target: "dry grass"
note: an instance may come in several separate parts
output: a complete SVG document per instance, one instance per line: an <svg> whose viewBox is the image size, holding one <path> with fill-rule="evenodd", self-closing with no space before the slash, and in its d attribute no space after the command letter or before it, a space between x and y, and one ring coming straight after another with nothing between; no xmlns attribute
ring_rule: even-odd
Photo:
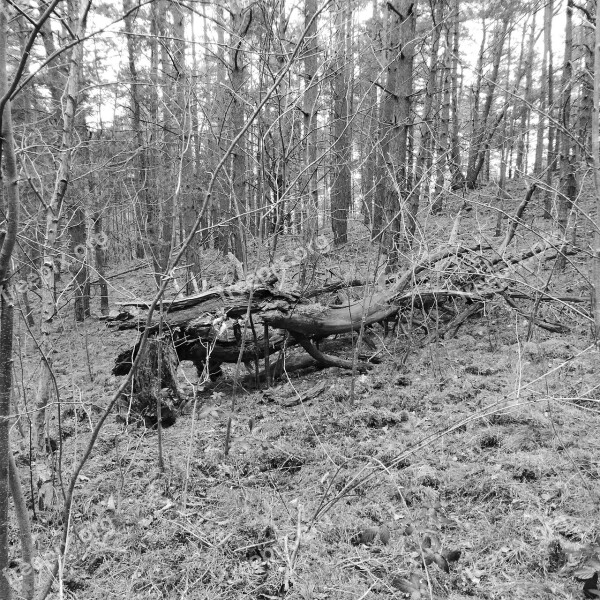
<svg viewBox="0 0 600 600"><path fill-rule="evenodd" d="M222 453L231 388L225 380L200 393L174 427L164 430L165 474L157 471L157 432L123 425L116 419L107 424L78 485L63 581L63 597L90 600L115 598L262 599L279 597L288 583L287 599L383 598L514 599L581 598L583 583L575 578L578 568L600 549L600 460L597 351L591 348L588 325L564 312L559 317L570 324L571 333L559 336L536 331L533 340L525 343L527 324L508 309L496 304L461 329L457 338L409 353L405 365L398 361L409 342L399 334L379 340L385 345L384 363L355 382L355 398L350 398L351 374L337 369L301 373L266 393L256 392L239 395L234 424L235 442L228 458ZM95 320L78 327L65 322L65 331L57 341L55 366L63 402L64 474L80 454L95 418L118 382L108 374L120 347L131 343L133 334L108 332ZM22 366L17 363L17 381L28 401L33 395L37 376L35 349L21 330ZM40 569L43 573L59 537L60 522L41 519L34 522ZM280 406L324 378L327 391L316 399L288 409ZM556 289L580 289L585 282L572 272L553 281ZM494 216L483 208L468 218L486 231ZM340 494L360 472L371 477L345 494ZM313 518L323 504L338 496L330 510ZM200 410L210 405L218 409L201 419ZM25 440L21 440L20 464L26 463ZM127 291L141 296L144 284L136 279L138 288ZM17 537L13 530L13 553L17 556ZM182 372L195 381L186 365Z"/></svg>

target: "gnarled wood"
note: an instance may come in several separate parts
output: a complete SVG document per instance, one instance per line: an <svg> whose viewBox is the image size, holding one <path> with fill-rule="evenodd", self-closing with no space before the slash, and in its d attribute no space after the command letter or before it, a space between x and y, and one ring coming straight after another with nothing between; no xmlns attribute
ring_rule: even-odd
<svg viewBox="0 0 600 600"><path fill-rule="evenodd" d="M469 246L447 246L424 255L402 274L379 284L353 281L352 286L362 285L363 297L348 300L348 305L334 306L314 301L332 291L332 285L309 292L312 301L294 292L277 289L275 277L257 287L241 282L227 288L218 288L165 303L163 314L163 343L169 345L178 361L193 361L202 380L214 379L221 375L221 363L237 363L239 358L248 365L266 357L270 375L275 378L281 369L281 359L270 364L269 355L300 345L310 356L291 359L295 369L309 366L353 368L353 361L333 356L316 347L315 343L332 336L353 333L377 323L386 323L403 312L411 316L415 310L422 312L424 320L416 324L428 332L427 321L436 319L436 335L425 335L423 343L431 342L440 332L451 335L485 303L500 295L520 314L525 314L511 298L529 301L523 291L508 289L514 280L515 266L527 272L529 260L544 260L556 256L558 252L574 253L575 249L565 248L561 240L548 240L523 252L508 252L506 240L495 252L478 242ZM113 372L121 376L128 372L137 352L137 346L120 353ZM138 328L139 324L133 315L124 323L122 314L114 318L119 329ZM532 186L515 217L515 224L507 239L513 236L522 210L531 196ZM123 303L124 307L145 308L148 303L142 299ZM149 327L150 335L159 335L159 321L154 321ZM444 288L432 288L430 281L440 282L440 273L445 279ZM359 370L370 369L369 362L360 361ZM537 319L535 325L548 327L548 322ZM264 371L258 374L259 381L267 378ZM414 319L403 320L414 325ZM167 387L163 380L159 389ZM249 314L252 322L245 321Z"/></svg>

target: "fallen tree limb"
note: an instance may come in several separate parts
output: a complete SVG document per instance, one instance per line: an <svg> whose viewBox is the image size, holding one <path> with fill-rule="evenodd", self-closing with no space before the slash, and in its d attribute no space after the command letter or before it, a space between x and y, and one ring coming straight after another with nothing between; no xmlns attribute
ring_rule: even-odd
<svg viewBox="0 0 600 600"><path fill-rule="evenodd" d="M325 381L320 381L319 383L304 392L300 394L295 398L293 400L281 403L281 406L285 408L289 408L305 403L314 399L319 395L326 389L327 385Z"/></svg>
<svg viewBox="0 0 600 600"><path fill-rule="evenodd" d="M515 310L519 315L541 328L554 333L569 333L569 328L557 322L551 322L541 319L533 317L521 311L514 301L506 294L502 293L501 295L509 306Z"/></svg>
<svg viewBox="0 0 600 600"><path fill-rule="evenodd" d="M349 369L353 369L353 361L342 359L323 353L317 348L306 338L298 338L298 342L307 353L316 361L323 366L338 367ZM361 372L367 371L373 367L373 365L368 363L361 362L356 364L356 368Z"/></svg>

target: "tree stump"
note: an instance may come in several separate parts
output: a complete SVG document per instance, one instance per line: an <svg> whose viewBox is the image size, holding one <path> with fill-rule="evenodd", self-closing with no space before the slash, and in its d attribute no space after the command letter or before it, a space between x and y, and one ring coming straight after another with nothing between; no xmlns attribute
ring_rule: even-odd
<svg viewBox="0 0 600 600"><path fill-rule="evenodd" d="M124 392L121 407L134 416L142 419L147 427L153 427L157 425L157 407L159 399L161 404L161 423L163 427L167 427L175 423L177 410L182 398L177 384L177 371L179 364L177 353L169 336L149 338L144 355L134 375L131 386ZM129 367L137 350L137 345L135 350L122 353L119 358L121 367L129 360Z"/></svg>

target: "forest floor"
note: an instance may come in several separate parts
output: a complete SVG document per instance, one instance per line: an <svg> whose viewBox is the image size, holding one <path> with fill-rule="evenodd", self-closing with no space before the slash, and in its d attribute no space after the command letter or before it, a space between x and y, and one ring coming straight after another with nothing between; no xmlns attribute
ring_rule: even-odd
<svg viewBox="0 0 600 600"><path fill-rule="evenodd" d="M180 368L182 388L197 392L175 425L163 431L164 474L157 467L157 431L124 424L122 413L108 419L77 485L61 597L55 587L52 597L81 599L262 599L282 597L309 600L397 598L516 599L594 597L600 563L600 434L598 356L586 317L556 306L543 308L570 328L569 334L551 334L538 328L527 342L527 322L501 302L492 301L484 313L466 323L455 338L416 348L400 329L384 338L382 328L375 331L383 362L365 376L334 368L295 373L266 391L238 391L235 401L234 442L228 457L222 456L226 424L232 405L232 368L215 384L200 386L191 364ZM62 469L65 480L89 439L91 427L122 380L110 374L116 355L135 341L136 333L110 331L97 317L76 325L69 313L56 340L54 367L62 403ZM19 403L34 399L40 357L22 323L18 323L15 368ZM61 522L48 512L33 519L38 571L44 576L59 543ZM549 290L582 297L588 294L586 256L575 255L565 274L554 274ZM491 235L496 217L484 190L471 197L475 207L465 218L461 230ZM152 281L142 270L112 279L111 303L128 296L150 296ZM329 268L346 272L368 248L359 239L341 254L327 256ZM27 439L25 422L14 428L12 439L26 490ZM451 217L435 217L425 225L427 239L447 240L452 222ZM538 199L525 220L544 228ZM505 209L512 214L525 193L517 186ZM294 399L319 384L321 393L293 406ZM12 525L12 555L19 556L18 530ZM553 264L541 264L539 277L546 280ZM219 283L218 261L206 276ZM340 356L349 356L351 344L340 341ZM367 475L348 491L343 486ZM585 313L590 305L580 304L576 308Z"/></svg>

